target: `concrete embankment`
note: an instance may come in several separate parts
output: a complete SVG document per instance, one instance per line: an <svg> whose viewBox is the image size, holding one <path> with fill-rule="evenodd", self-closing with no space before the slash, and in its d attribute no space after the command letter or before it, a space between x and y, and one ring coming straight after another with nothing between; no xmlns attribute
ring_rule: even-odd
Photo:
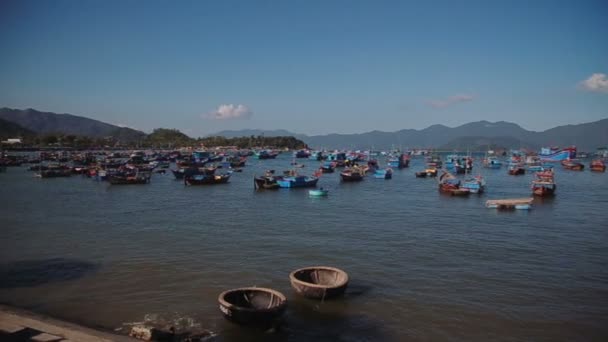
<svg viewBox="0 0 608 342"><path fill-rule="evenodd" d="M38 341L67 342L71 341L86 342L104 342L108 341L129 342L139 341L129 337L96 330L84 327L74 324L24 310L2 305L0 305L0 341Z"/></svg>

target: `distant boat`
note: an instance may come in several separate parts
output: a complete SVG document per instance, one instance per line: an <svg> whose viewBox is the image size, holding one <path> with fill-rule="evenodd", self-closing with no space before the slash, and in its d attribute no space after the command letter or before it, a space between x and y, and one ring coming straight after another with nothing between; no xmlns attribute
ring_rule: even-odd
<svg viewBox="0 0 608 342"><path fill-rule="evenodd" d="M532 189L533 195L541 197L551 196L555 194L556 186L554 179L554 173L552 169L545 171L535 173L536 178L532 182Z"/></svg>
<svg viewBox="0 0 608 342"><path fill-rule="evenodd" d="M265 150L261 150L256 152L255 151L255 156L259 159L275 159L278 155L279 153L277 152Z"/></svg>
<svg viewBox="0 0 608 342"><path fill-rule="evenodd" d="M521 162L513 162L513 161L509 163L508 170L508 174L511 175L521 175L525 174L526 170L524 166Z"/></svg>
<svg viewBox="0 0 608 342"><path fill-rule="evenodd" d="M388 168L384 169L379 169L375 170L374 174L374 178L379 179L391 179L392 177L393 172L391 168Z"/></svg>
<svg viewBox="0 0 608 342"><path fill-rule="evenodd" d="M340 173L341 179L344 182L351 182L362 181L363 179L363 172L357 167L351 167L353 168L348 168L344 170Z"/></svg>
<svg viewBox="0 0 608 342"><path fill-rule="evenodd" d="M308 191L310 196L319 197L327 196L329 191L322 188L321 189L317 189L311 190Z"/></svg>
<svg viewBox="0 0 608 342"><path fill-rule="evenodd" d="M499 169L502 167L502 163L497 157L493 156L489 156L483 160L483 166L486 168L495 169Z"/></svg>
<svg viewBox="0 0 608 342"><path fill-rule="evenodd" d="M224 184L228 182L231 175L230 173L226 174L217 175L203 174L197 174L189 176L184 176L184 181L185 185L205 185Z"/></svg>
<svg viewBox="0 0 608 342"><path fill-rule="evenodd" d="M486 207L489 208L503 210L519 209L520 210L527 210L531 209L531 205L534 198L516 198L514 199L507 199L487 200L485 204Z"/></svg>
<svg viewBox="0 0 608 342"><path fill-rule="evenodd" d="M108 175L107 178L108 182L113 185L120 185L141 184L148 184L150 181L150 174L140 174L138 173L133 175Z"/></svg>
<svg viewBox="0 0 608 342"><path fill-rule="evenodd" d="M601 159L595 159L591 161L590 166L590 170L596 172L605 172L606 168L606 166L603 160Z"/></svg>
<svg viewBox="0 0 608 342"><path fill-rule="evenodd" d="M387 163L389 167L394 168L398 168L400 169L409 167L410 158L409 154L407 154L401 153L399 156L395 157L394 156L390 157L389 158Z"/></svg>
<svg viewBox="0 0 608 342"><path fill-rule="evenodd" d="M320 167L320 171L321 169L322 173L333 173L335 169L335 162L329 162L325 161Z"/></svg>
<svg viewBox="0 0 608 342"><path fill-rule="evenodd" d="M566 159L561 161L561 163L564 169L569 170L578 171L582 171L584 168L584 164L578 161L579 160L570 159Z"/></svg>
<svg viewBox="0 0 608 342"><path fill-rule="evenodd" d="M453 196L466 196L470 194L470 190L465 188L461 188L461 183L459 179L458 179L450 173L446 171L440 176L439 181L439 190L440 192L449 194Z"/></svg>
<svg viewBox="0 0 608 342"><path fill-rule="evenodd" d="M277 182L281 188L290 188L311 187L315 187L319 179L318 177L297 175L295 176L285 176L277 180Z"/></svg>
<svg viewBox="0 0 608 342"><path fill-rule="evenodd" d="M546 148L542 148L539 154L540 161L555 162L560 161L568 159L572 159L576 158L577 149L573 146L568 148L560 149L556 147Z"/></svg>
<svg viewBox="0 0 608 342"><path fill-rule="evenodd" d="M475 177L469 178L464 180L461 185L460 188L467 189L472 193L479 193L479 194L483 193L485 189L486 183L485 179L480 175Z"/></svg>

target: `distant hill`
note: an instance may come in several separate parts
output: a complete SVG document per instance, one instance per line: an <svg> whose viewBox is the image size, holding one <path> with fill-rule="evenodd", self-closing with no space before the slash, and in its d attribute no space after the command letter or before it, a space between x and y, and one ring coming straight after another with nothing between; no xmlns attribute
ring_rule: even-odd
<svg viewBox="0 0 608 342"><path fill-rule="evenodd" d="M608 118L596 122L574 125L560 126L541 132L529 131L514 123L502 121L498 122L478 121L451 128L443 125L433 125L421 130L405 129L394 132L373 131L359 134L334 134L310 136L302 135L294 135L314 148L363 149L420 148L432 148L470 150L493 148L528 148L537 149L542 146L554 145L561 146L576 145L580 150L593 151L600 146L608 146ZM244 131L229 131L232 136L260 135L262 131L243 130ZM263 131L267 134L274 131Z"/></svg>
<svg viewBox="0 0 608 342"><path fill-rule="evenodd" d="M11 138L28 137L36 135L34 132L23 127L13 122L8 121L0 118L0 139L4 140Z"/></svg>
<svg viewBox="0 0 608 342"><path fill-rule="evenodd" d="M306 135L298 134L282 129L276 130L249 129L248 129L241 130L226 130L211 134L207 137L214 136L220 136L228 138L256 136L274 137L293 136L297 138L300 137L306 137Z"/></svg>
<svg viewBox="0 0 608 342"><path fill-rule="evenodd" d="M27 109L23 110L6 108L0 108L0 118L17 124L25 128L38 134L54 134L58 133L69 134L92 137L94 138L111 137L127 142L136 141L144 138L147 134L133 129L113 125L89 118L67 114L58 114L50 112L42 112L32 109Z"/></svg>

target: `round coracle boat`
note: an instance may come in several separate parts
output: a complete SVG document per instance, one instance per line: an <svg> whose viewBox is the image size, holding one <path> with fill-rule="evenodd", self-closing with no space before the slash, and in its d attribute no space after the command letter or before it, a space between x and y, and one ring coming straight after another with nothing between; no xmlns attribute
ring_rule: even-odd
<svg viewBox="0 0 608 342"><path fill-rule="evenodd" d="M338 296L343 294L348 284L349 278L347 273L337 268L322 266L314 266L297 269L290 274L290 281L292 286L297 293L305 297L324 300L330 298Z"/></svg>
<svg viewBox="0 0 608 342"><path fill-rule="evenodd" d="M269 325L282 316L286 308L287 302L286 297L281 293L275 290L267 288L249 287L244 288L239 288L225 291L220 294L218 298L220 310L225 318L236 323L247 325Z"/></svg>

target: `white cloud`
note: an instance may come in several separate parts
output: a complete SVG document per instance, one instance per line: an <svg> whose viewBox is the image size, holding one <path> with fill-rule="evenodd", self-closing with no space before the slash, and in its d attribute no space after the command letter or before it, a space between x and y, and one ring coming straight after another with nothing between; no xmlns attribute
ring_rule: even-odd
<svg viewBox="0 0 608 342"><path fill-rule="evenodd" d="M202 116L205 118L216 120L223 120L246 119L250 119L254 113L246 106L241 104L236 105L232 104L222 104L215 110Z"/></svg>
<svg viewBox="0 0 608 342"><path fill-rule="evenodd" d="M467 102L471 101L475 99L475 95L465 94L458 94L456 95L450 96L444 99L427 101L429 102L426 103L435 108L444 108L458 103Z"/></svg>
<svg viewBox="0 0 608 342"><path fill-rule="evenodd" d="M599 92L608 93L608 78L606 74L602 73L594 73L587 79L581 82L580 81L580 86L585 90L595 92Z"/></svg>

